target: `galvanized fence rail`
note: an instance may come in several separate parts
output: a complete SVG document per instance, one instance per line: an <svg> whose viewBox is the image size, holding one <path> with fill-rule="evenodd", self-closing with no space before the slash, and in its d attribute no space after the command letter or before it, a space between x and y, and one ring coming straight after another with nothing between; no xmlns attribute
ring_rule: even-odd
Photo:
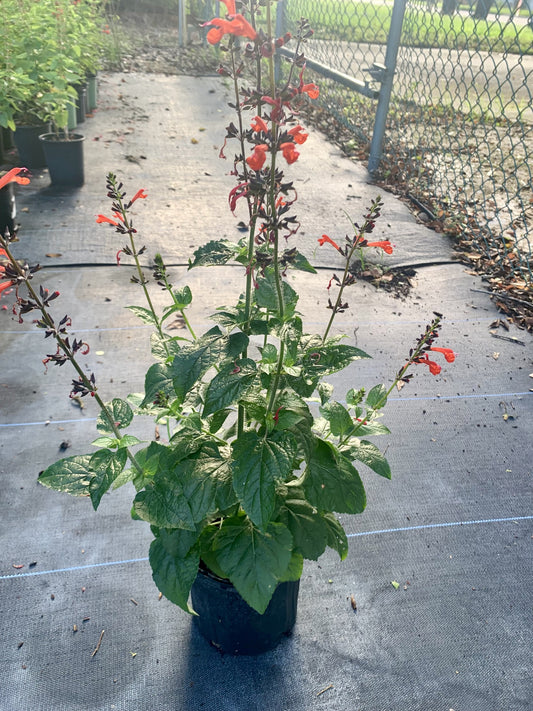
<svg viewBox="0 0 533 711"><path fill-rule="evenodd" d="M278 0L278 31L293 30L300 16L309 18L316 34L305 49L314 70L322 73L320 102L353 132L353 141L370 155L369 167L374 175L406 193L417 197L441 223L449 234L459 236L467 257L493 277L532 293L533 275L533 0L505 0L497 5L485 0L472 0L466 3L450 0ZM375 111L380 103L386 111Z"/></svg>

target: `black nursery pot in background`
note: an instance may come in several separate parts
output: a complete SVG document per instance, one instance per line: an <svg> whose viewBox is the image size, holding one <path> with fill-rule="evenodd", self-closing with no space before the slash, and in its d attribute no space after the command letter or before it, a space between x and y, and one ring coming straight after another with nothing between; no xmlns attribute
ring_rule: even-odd
<svg viewBox="0 0 533 711"><path fill-rule="evenodd" d="M16 207L14 191L12 182L0 189L0 232L3 236L7 229L11 234L15 234L15 227Z"/></svg>
<svg viewBox="0 0 533 711"><path fill-rule="evenodd" d="M67 187L81 187L84 183L84 165L83 146L84 136L80 134L70 133L67 138L63 134L47 133L38 137L43 146L52 184Z"/></svg>
<svg viewBox="0 0 533 711"><path fill-rule="evenodd" d="M277 587L265 613L261 615L251 608L243 599L231 583L215 576L209 571L201 568L191 590L192 605L198 616L193 619L202 636L220 651L230 654L255 655L263 653L276 647L284 637L290 634L296 621L299 580L281 583Z"/></svg>
<svg viewBox="0 0 533 711"><path fill-rule="evenodd" d="M48 123L34 126L30 125L24 126L18 126L13 134L13 138L20 160L20 165L30 169L38 169L46 167L46 160L42 144L39 140L39 136L50 130Z"/></svg>

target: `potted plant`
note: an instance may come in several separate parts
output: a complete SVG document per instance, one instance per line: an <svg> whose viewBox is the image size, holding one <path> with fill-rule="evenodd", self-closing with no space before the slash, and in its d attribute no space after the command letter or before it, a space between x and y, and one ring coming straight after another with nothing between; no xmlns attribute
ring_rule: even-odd
<svg viewBox="0 0 533 711"><path fill-rule="evenodd" d="M105 189L111 201L110 215L99 215L96 222L113 226L122 243L116 259L130 258L135 268L134 280L145 295L146 305L129 307L142 321L152 326L151 347L155 362L147 369L143 395L105 401L94 379L77 360L90 346L69 336L70 317L54 318L51 311L59 292L32 286L33 269L16 261L8 239L0 238L0 246L9 262L4 271L4 284L17 286L15 309L21 321L29 312L46 335L55 339L58 348L47 356L44 363L62 365L69 360L76 372L70 396L93 398L99 409L94 452L68 457L49 466L39 478L42 485L74 495L90 497L95 510L108 490L127 484L134 487L132 516L148 523L154 536L149 554L155 584L167 598L194 616L203 635L218 648L231 653L259 653L273 646L292 629L304 559L317 560L328 546L345 559L348 539L336 514L359 514L366 507L365 490L355 464L361 463L388 479L391 471L384 455L366 438L389 432L380 419L391 389L413 377L409 369L422 363L435 375L441 368L430 356L434 352L452 362L453 351L435 346L442 316L436 315L410 351L389 386L349 389L344 402L335 399L328 377L368 355L332 331L334 320L347 308L346 293L354 279L349 268L355 256L362 261L369 250L393 251L389 241L369 241L382 207L379 197L369 206L361 225L352 222L350 234L339 240L322 234L317 244L336 253L344 265L331 278L328 289L329 320L323 332L308 334L298 309L298 293L285 277L296 270L316 274L308 259L287 242L300 226L293 210L297 192L285 170L298 159L308 134L295 118L298 103L318 97L318 86L304 80L303 46L312 33L305 19L299 23L294 59L282 87L274 84L274 49L291 38L273 37L270 0L266 2L266 32L258 32L236 9L233 0L223 0L229 13L208 23L208 42L227 40L228 66L219 71L234 84L236 120L226 128L226 140L235 142L234 174L236 183L229 193L230 208L243 209L249 230L241 239L212 241L197 249L189 263L190 270L234 262L242 267L243 293L234 305L221 305L211 316L213 327L199 335L187 315L193 296L189 287L174 288L161 255L154 255L152 282L165 291L170 303L161 313L154 308L148 279L140 262L146 247L138 245L131 207L148 196L142 188L129 198L121 182L110 172ZM127 431L136 414L151 415L167 428L167 441L141 441ZM256 71L254 87L245 87L236 35L249 40L242 53ZM179 338L164 330L169 318L179 317L187 332Z"/></svg>

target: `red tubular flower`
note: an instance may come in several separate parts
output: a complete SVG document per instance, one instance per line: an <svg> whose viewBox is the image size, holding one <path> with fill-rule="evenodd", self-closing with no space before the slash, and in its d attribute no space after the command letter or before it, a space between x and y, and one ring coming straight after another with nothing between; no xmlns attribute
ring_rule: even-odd
<svg viewBox="0 0 533 711"><path fill-rule="evenodd" d="M116 221L103 215L99 214L96 218L96 222L99 223L106 223L110 224L114 226L118 226L119 223Z"/></svg>
<svg viewBox="0 0 533 711"><path fill-rule="evenodd" d="M266 160L266 153L268 149L268 145L264 144L260 144L255 147L253 153L245 160L251 169L256 171L261 170Z"/></svg>
<svg viewBox="0 0 533 711"><path fill-rule="evenodd" d="M15 167L13 168L0 178L0 189L6 185L11 182L15 182L22 185L26 185L30 183L30 179L24 176L20 176L19 173L28 169Z"/></svg>
<svg viewBox="0 0 533 711"><path fill-rule="evenodd" d="M388 254L393 254L393 246L389 240L384 240L382 241L372 242L368 242L363 246L369 247L373 247L380 248Z"/></svg>
<svg viewBox="0 0 533 711"><path fill-rule="evenodd" d="M302 126L298 124L298 125L292 128L287 133L292 136L295 143L300 145L304 143L308 138L308 134L303 132Z"/></svg>
<svg viewBox="0 0 533 711"><path fill-rule="evenodd" d="M7 282L1 282L0 285L0 294L4 291L12 286L14 282L10 281L5 281Z"/></svg>
<svg viewBox="0 0 533 711"><path fill-rule="evenodd" d="M317 99L319 95L319 89L317 85L313 83L309 83L301 86L300 93L305 93L312 99Z"/></svg>
<svg viewBox="0 0 533 711"><path fill-rule="evenodd" d="M236 11L235 0L219 0L226 6L228 15L235 15Z"/></svg>
<svg viewBox="0 0 533 711"><path fill-rule="evenodd" d="M138 199L144 199L148 197L143 188L137 191L137 192L134 196L131 201L131 203L133 203Z"/></svg>
<svg viewBox="0 0 533 711"><path fill-rule="evenodd" d="M294 143L291 142L281 143L280 147L282 151L283 156L289 165L290 164L294 163L298 158L300 154L296 151Z"/></svg>
<svg viewBox="0 0 533 711"><path fill-rule="evenodd" d="M454 362L455 360L455 354L453 350L449 348L434 347L430 347L429 351L441 352L444 356L446 361L450 363Z"/></svg>
<svg viewBox="0 0 533 711"><path fill-rule="evenodd" d="M436 375L440 374L441 370L441 366L435 362L430 360L427 356L419 359L414 362L428 365L431 374Z"/></svg>
<svg viewBox="0 0 533 711"><path fill-rule="evenodd" d="M322 246L326 243L328 243L332 245L336 250L340 252L341 251L338 245L328 236L324 234L321 238L317 239L320 246Z"/></svg>
<svg viewBox="0 0 533 711"><path fill-rule="evenodd" d="M252 130L255 132L262 132L267 133L268 131L268 127L266 123L260 116L256 116L253 121L251 125Z"/></svg>
<svg viewBox="0 0 533 711"><path fill-rule="evenodd" d="M207 40L210 44L215 45L221 40L224 35L229 34L236 36L242 36L252 40L256 38L257 34L255 30L241 14L232 14L231 20L225 20L221 18L216 18L202 25L211 27L207 34Z"/></svg>

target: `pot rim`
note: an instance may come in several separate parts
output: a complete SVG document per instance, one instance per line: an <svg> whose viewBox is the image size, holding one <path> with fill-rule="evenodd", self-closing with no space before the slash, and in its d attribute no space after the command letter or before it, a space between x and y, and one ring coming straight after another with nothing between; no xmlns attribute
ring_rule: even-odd
<svg viewBox="0 0 533 711"><path fill-rule="evenodd" d="M38 139L43 142L54 143L64 143L79 142L85 140L85 136L81 134L75 133L69 133L68 139L63 136L58 138L57 134L53 132L47 132L39 135Z"/></svg>

